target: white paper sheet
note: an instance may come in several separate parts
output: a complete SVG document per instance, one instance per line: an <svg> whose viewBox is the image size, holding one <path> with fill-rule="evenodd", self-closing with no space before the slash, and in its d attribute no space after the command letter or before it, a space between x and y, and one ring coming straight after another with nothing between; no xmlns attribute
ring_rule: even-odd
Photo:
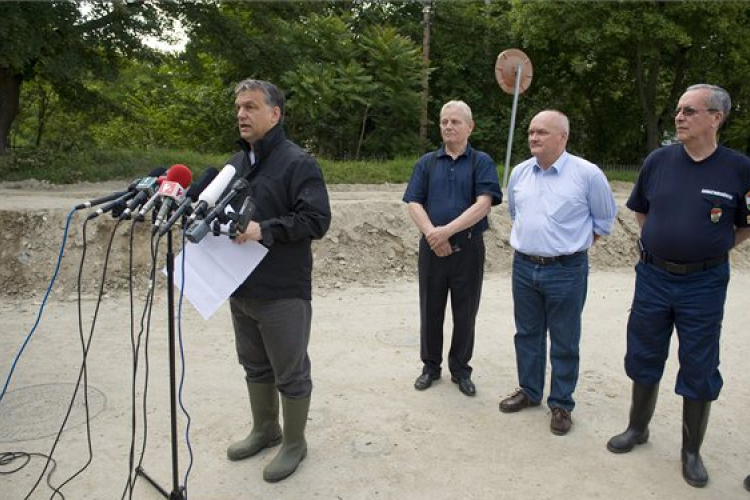
<svg viewBox="0 0 750 500"><path fill-rule="evenodd" d="M174 285L180 290L182 282L182 259L185 254L185 284L184 295L205 320L209 319L229 297L245 280L263 259L268 251L264 246L254 241L248 241L242 244L235 244L225 235L215 236L210 233L197 244L186 242L186 248L175 257L174 270Z"/></svg>

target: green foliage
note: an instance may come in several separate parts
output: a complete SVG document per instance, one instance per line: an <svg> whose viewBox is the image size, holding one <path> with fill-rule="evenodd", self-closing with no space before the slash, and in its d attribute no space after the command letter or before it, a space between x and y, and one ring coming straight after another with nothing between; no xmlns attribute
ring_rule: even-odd
<svg viewBox="0 0 750 500"><path fill-rule="evenodd" d="M511 116L512 96L501 91L495 79L494 65L497 55L504 50L517 45L517 41L511 35L507 21L509 2L496 2L468 1L464 2L435 2L431 34L431 58L430 90L431 96L429 110L431 148L440 144L441 140L437 124L440 110L444 103L453 99L463 99L472 109L475 125L471 140L472 145L491 154L498 164L503 164ZM520 100L513 150L514 164L528 156L523 122L528 104L525 94Z"/></svg>
<svg viewBox="0 0 750 500"><path fill-rule="evenodd" d="M747 78L748 64L739 62L743 58L750 60L750 42L747 28L750 12L750 4L736 1L650 2L526 2L513 0L509 17L512 29L538 69L528 96L534 103L533 108L557 107L567 113L574 123L572 132L581 153L596 161L639 162L647 153L673 134L673 122L669 115L685 88L694 83L716 83L728 89L741 113L748 107L748 90L738 83L738 78ZM540 89L555 89L554 98L535 99ZM747 142L738 141L734 146L746 150ZM730 122L727 136L734 136Z"/></svg>
<svg viewBox="0 0 750 500"><path fill-rule="evenodd" d="M10 133L13 147L41 147L62 155L86 149L191 150L204 153L232 151L237 134L232 92L235 82L250 77L278 82L288 95L285 123L289 137L323 158L396 158L416 156L421 102L422 2L347 0L343 1L165 2L134 3L99 0L86 3L92 8L84 14L74 2L0 2L0 78L8 68L23 75L20 112ZM637 164L653 148L674 135L670 112L684 88L698 82L718 83L728 89L735 105L721 136L724 144L750 153L750 29L750 3L738 1L641 2L635 1L432 1L430 62L429 149L441 143L436 120L443 102L459 98L471 105L476 125L470 143L492 155L501 168L505 157L512 98L498 88L493 69L498 53L515 46L529 54L535 69L532 86L519 100L511 161L513 165L529 155L525 131L533 114L545 108L559 108L571 118L570 150L598 163ZM145 36L169 37L169 23L178 16L190 38L184 53L161 56L143 48Z"/></svg>

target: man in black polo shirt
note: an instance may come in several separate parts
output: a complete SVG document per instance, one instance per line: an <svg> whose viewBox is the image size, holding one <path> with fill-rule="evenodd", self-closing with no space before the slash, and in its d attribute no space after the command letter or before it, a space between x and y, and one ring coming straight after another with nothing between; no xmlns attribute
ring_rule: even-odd
<svg viewBox="0 0 750 500"><path fill-rule="evenodd" d="M464 101L451 101L443 105L440 116L440 130L444 143L439 150L426 154L417 162L403 198L408 205L409 214L423 235L420 241L418 262L421 328L420 333L423 370L413 385L418 390L425 390L440 377L443 345L443 323L447 298L450 290L454 327L448 362L452 380L463 394L474 397L476 390L471 378L472 369L469 363L473 352L476 316L480 301L485 255L483 233L488 227L487 217L492 205L500 204L502 197L494 161L486 154L471 147L468 142L474 124L469 106Z"/></svg>
<svg viewBox="0 0 750 500"><path fill-rule="evenodd" d="M626 453L649 439L648 425L653 414L673 328L678 331L680 368L675 390L683 399L682 474L691 486L702 487L708 482L708 476L699 452L707 426L711 401L717 399L723 383L719 370L719 341L729 275L728 251L750 236L750 158L718 144L717 135L731 108L730 97L724 89L713 85L701 84L690 86L682 96L675 111L675 127L680 144L663 147L651 153L645 161L627 205L634 212L641 231L641 260L636 267L635 293L627 328L626 373L633 382L630 420L627 430L609 440L607 447L613 453Z"/></svg>

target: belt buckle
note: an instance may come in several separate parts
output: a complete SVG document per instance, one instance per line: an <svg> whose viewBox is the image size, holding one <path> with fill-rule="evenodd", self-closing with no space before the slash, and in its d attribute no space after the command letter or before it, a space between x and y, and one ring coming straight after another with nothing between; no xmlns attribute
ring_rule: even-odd
<svg viewBox="0 0 750 500"><path fill-rule="evenodd" d="M547 265L555 260L552 258L541 256L529 256L531 261L536 264L541 265Z"/></svg>

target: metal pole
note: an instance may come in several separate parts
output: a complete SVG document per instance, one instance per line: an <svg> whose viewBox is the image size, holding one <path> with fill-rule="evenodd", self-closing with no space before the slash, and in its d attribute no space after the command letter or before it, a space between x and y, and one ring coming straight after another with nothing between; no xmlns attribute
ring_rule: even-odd
<svg viewBox="0 0 750 500"><path fill-rule="evenodd" d="M503 175L503 188L504 190L507 186L510 168L511 154L517 107L520 85L522 70L522 65L518 64L516 68L516 76L514 88L514 94L510 126L507 146L506 151L505 165Z"/></svg>

